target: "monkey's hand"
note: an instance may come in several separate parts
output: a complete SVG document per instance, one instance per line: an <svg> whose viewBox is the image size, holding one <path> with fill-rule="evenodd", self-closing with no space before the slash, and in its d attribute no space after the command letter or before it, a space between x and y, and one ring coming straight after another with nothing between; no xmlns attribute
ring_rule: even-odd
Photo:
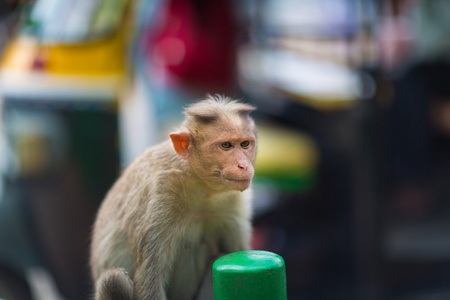
<svg viewBox="0 0 450 300"><path fill-rule="evenodd" d="M221 242L219 247L219 251L224 253L224 255L234 252L246 250L250 250L251 229L251 225L249 220L243 219L236 219L236 220L227 224L222 227L222 237Z"/></svg>

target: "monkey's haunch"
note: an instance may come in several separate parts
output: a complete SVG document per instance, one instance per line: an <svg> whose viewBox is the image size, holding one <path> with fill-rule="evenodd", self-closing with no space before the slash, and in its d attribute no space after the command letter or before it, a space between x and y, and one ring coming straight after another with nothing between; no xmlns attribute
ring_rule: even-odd
<svg viewBox="0 0 450 300"><path fill-rule="evenodd" d="M98 291L97 300L131 300L134 298L133 293L133 283L125 270L120 268L114 268L104 271L98 281L96 289Z"/></svg>

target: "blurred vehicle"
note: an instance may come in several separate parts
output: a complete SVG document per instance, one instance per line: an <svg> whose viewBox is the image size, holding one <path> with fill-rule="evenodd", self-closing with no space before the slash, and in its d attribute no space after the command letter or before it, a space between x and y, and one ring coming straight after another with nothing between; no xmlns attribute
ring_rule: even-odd
<svg viewBox="0 0 450 300"><path fill-rule="evenodd" d="M91 292L87 262L90 229L97 207L120 170L117 145L117 107L127 68L129 33L128 13L133 1L123 0L38 0L24 9L17 33L9 41L4 50L0 63L0 97L2 101L1 144L0 156L1 168L0 221L0 296L9 299L60 299L87 299ZM58 289L51 294L43 292L42 286L52 286L53 281ZM15 285L29 287L14 290ZM6 272L15 276L2 276ZM29 291L28 296L24 296L23 291Z"/></svg>

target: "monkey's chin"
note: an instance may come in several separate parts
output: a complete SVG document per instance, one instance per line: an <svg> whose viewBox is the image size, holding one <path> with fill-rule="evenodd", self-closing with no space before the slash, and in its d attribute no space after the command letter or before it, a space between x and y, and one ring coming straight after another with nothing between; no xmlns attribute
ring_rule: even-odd
<svg viewBox="0 0 450 300"><path fill-rule="evenodd" d="M226 185L227 186L233 190L237 190L242 192L248 188L250 188L249 187L251 183L251 179L232 179L224 178L224 182Z"/></svg>

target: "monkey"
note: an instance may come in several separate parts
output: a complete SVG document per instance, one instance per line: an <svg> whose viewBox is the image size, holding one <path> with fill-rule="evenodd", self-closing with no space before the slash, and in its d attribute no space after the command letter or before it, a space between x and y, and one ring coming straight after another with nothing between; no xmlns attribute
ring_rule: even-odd
<svg viewBox="0 0 450 300"><path fill-rule="evenodd" d="M257 130L253 119L250 114L256 107L228 97L215 95L192 104L184 109L185 118L180 126L166 141L145 150L124 170L107 194L99 209L93 228L91 247L90 264L97 300L125 299L186 300L198 299L209 294L203 290L212 289L212 282L211 267L214 260L225 254L250 249L251 229L251 184L254 174L254 166L257 144Z"/></svg>

